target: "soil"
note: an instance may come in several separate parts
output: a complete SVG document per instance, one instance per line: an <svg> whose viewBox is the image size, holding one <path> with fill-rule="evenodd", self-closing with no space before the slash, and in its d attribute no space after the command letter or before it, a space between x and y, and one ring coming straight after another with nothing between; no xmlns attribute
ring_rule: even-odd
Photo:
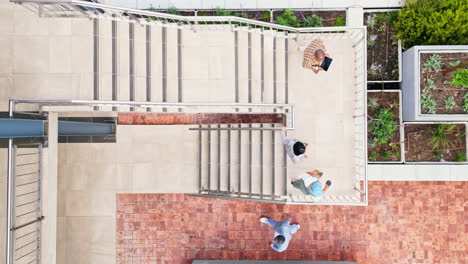
<svg viewBox="0 0 468 264"><path fill-rule="evenodd" d="M457 87L450 84L454 71L445 75L440 71L432 71L424 72L423 67L424 63L433 53L422 53L420 63L421 74L420 75L420 87L421 91L426 90L430 92L436 102L436 114L466 114L463 109L463 97L466 92L468 92L468 89L463 89L463 87ZM439 53L440 56L441 54L442 70L452 67L448 63L452 61L460 60L462 62L468 60L468 53ZM449 96L453 96L456 104L453 109L447 110L444 106L444 102ZM437 88L435 91L428 88L427 79L429 78L434 81ZM427 114L427 110L421 107L421 111L423 114ZM445 89L457 89L455 90L443 90Z"/></svg>
<svg viewBox="0 0 468 264"><path fill-rule="evenodd" d="M434 150L432 149L432 145L430 141L432 137L432 131L438 126L434 124L408 124L405 128L405 161L440 161L440 159L435 157L435 151L443 151L443 159L447 161L455 161L454 152L462 152L466 153L465 130L465 125L461 124L457 125L453 132L448 135L448 139L454 144L450 149L450 153L446 153L446 149Z"/></svg>
<svg viewBox="0 0 468 264"><path fill-rule="evenodd" d="M294 13L300 23L303 23L309 15L315 14L321 17L322 21L323 27L329 27L333 26L333 22L339 17L343 17L343 20L346 21L346 11L294 11ZM279 11L274 11L273 16L273 17L276 22L276 18L282 14L282 11L278 10Z"/></svg>
<svg viewBox="0 0 468 264"><path fill-rule="evenodd" d="M367 85L367 89L370 90L383 90L381 89L388 90L400 90L400 84L398 83L368 83Z"/></svg>
<svg viewBox="0 0 468 264"><path fill-rule="evenodd" d="M384 19L378 23L376 23L373 29L367 25L367 19L369 15L380 14L386 18L386 14L391 12L374 12L370 13L364 13L364 23L367 27L367 34L368 38L373 35L377 35L375 45L371 47L368 42L367 51L367 69L370 69L371 65L382 65L380 73L372 74L368 73L368 80L372 81L379 80L398 80L399 76L398 46L397 41L395 38L395 34L390 23L386 22L388 19Z"/></svg>
<svg viewBox="0 0 468 264"><path fill-rule="evenodd" d="M391 141L397 144L397 149L393 150L389 144L381 144L383 145L376 144L373 146L368 145L368 157L370 157L370 154L374 152L376 153L376 159L374 160L369 159L369 161L401 161L400 136L400 131L399 127L395 131ZM391 108L391 105L396 105L390 110L394 115L394 120L398 127L400 124L399 111L399 95L397 92L389 93L373 92L368 94L368 98L378 98L379 107L374 108L368 107L368 116L373 117L381 107L388 109ZM392 153L388 158L384 158L380 155L386 151ZM373 137L372 133L368 132L368 140L371 140Z"/></svg>

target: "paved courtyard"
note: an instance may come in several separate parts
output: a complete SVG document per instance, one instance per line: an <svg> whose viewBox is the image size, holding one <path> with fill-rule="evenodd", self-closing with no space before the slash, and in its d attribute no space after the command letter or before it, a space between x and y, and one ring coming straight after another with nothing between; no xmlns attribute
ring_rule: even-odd
<svg viewBox="0 0 468 264"><path fill-rule="evenodd" d="M354 260L361 264L372 263L468 263L467 206L468 184L464 182L383 182L369 182L369 207L333 206L292 206L191 197L185 194L117 194L117 264L180 263L191 263L191 259L278 259L301 260ZM278 220L287 216L291 217L293 223L299 223L302 227L293 237L288 250L282 253L275 252L268 246L274 234L268 227L257 222L260 216L267 216Z"/></svg>

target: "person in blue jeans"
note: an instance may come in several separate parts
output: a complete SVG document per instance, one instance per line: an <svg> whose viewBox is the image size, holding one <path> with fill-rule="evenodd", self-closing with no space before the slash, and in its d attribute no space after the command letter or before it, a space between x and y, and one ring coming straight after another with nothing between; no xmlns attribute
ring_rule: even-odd
<svg viewBox="0 0 468 264"><path fill-rule="evenodd" d="M301 226L297 224L290 225L291 219L288 217L282 222L269 219L265 217L261 217L260 222L270 225L274 230L275 232L275 237L273 241L271 246L274 250L278 252L282 252L286 250L292 237L292 235L296 233Z"/></svg>

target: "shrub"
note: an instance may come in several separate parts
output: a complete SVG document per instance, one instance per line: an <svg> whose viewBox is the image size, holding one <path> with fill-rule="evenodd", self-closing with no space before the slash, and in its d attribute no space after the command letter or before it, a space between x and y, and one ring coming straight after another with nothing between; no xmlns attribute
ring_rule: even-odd
<svg viewBox="0 0 468 264"><path fill-rule="evenodd" d="M242 13L234 13L233 16L244 18L248 18L248 14L244 12L240 12Z"/></svg>
<svg viewBox="0 0 468 264"><path fill-rule="evenodd" d="M333 21L332 26L337 26L337 27L341 26L345 26L346 24L344 18L344 16L340 16L338 17Z"/></svg>
<svg viewBox="0 0 468 264"><path fill-rule="evenodd" d="M457 61L452 61L448 62L449 65L453 67L459 66L458 65L462 62L459 60L455 60Z"/></svg>
<svg viewBox="0 0 468 264"><path fill-rule="evenodd" d="M468 113L468 92L466 92L463 98L463 107L464 111Z"/></svg>
<svg viewBox="0 0 468 264"><path fill-rule="evenodd" d="M167 11L168 14L179 15L180 15L180 13L178 9L172 6L173 7L170 7Z"/></svg>
<svg viewBox="0 0 468 264"><path fill-rule="evenodd" d="M376 14L370 14L372 15L368 15L367 18L367 24L371 29L375 29L374 28L376 24Z"/></svg>
<svg viewBox="0 0 468 264"><path fill-rule="evenodd" d="M377 109L375 108L379 107L378 99L374 97L369 97L368 100L367 106L372 109Z"/></svg>
<svg viewBox="0 0 468 264"><path fill-rule="evenodd" d="M369 160L374 161L377 159L377 153L375 152L371 152L369 155Z"/></svg>
<svg viewBox="0 0 468 264"><path fill-rule="evenodd" d="M451 81L451 84L457 86L461 86L464 88L468 88L468 69L458 69L453 75L453 77Z"/></svg>
<svg viewBox="0 0 468 264"><path fill-rule="evenodd" d="M456 104L453 96L449 96L448 98L444 100L444 105L446 110L452 110L455 105Z"/></svg>
<svg viewBox="0 0 468 264"><path fill-rule="evenodd" d="M391 153L390 151L383 151L380 155L382 159L388 159L390 157Z"/></svg>
<svg viewBox="0 0 468 264"><path fill-rule="evenodd" d="M456 152L455 155L455 161L460 162L466 161L467 160L466 153L462 152Z"/></svg>
<svg viewBox="0 0 468 264"><path fill-rule="evenodd" d="M438 54L432 54L429 59L426 60L423 65L423 70L426 71L432 71L430 70L439 71L441 68L441 56Z"/></svg>
<svg viewBox="0 0 468 264"><path fill-rule="evenodd" d="M436 114L436 109L435 111L436 103L436 102L432 96L432 94L431 93L427 91L423 91L421 95L421 106L422 108L427 110L428 114Z"/></svg>
<svg viewBox="0 0 468 264"><path fill-rule="evenodd" d="M311 14L313 15L308 16L304 22L303 25L305 27L322 27L322 21L321 17L315 14Z"/></svg>
<svg viewBox="0 0 468 264"><path fill-rule="evenodd" d="M284 9L282 13L282 15L277 18L276 23L281 25L295 27L299 27L300 25L300 24L297 20L297 18L292 10L293 9Z"/></svg>
<svg viewBox="0 0 468 264"><path fill-rule="evenodd" d="M378 37L377 35L369 35L368 38L368 44L370 47L374 47L376 43L376 41Z"/></svg>
<svg viewBox="0 0 468 264"><path fill-rule="evenodd" d="M381 108L378 112L369 122L369 131L375 135L375 139L378 144L385 144L390 141L390 138L392 138L397 127L395 121L393 120L394 116L390 110L383 108Z"/></svg>
<svg viewBox="0 0 468 264"><path fill-rule="evenodd" d="M271 15L270 11L263 11L261 15L262 19L265 21L269 22L271 17Z"/></svg>
<svg viewBox="0 0 468 264"><path fill-rule="evenodd" d="M468 5L466 0L413 0L407 2L406 6L402 8L395 23L396 38L401 40L404 47L409 48L415 45L449 45L464 44L468 43L468 15Z"/></svg>
<svg viewBox="0 0 468 264"><path fill-rule="evenodd" d="M432 137L430 142L433 146L433 149L442 149L440 148L446 149L452 146L453 146L453 144L449 139L447 136L452 133L455 128L455 124L438 124L434 130L432 132Z"/></svg>
<svg viewBox="0 0 468 264"><path fill-rule="evenodd" d="M429 89L434 90L436 89L436 87L435 83L432 79L428 78L427 80L427 84Z"/></svg>
<svg viewBox="0 0 468 264"><path fill-rule="evenodd" d="M215 11L215 16L229 16L231 15L231 11L219 8L216 8Z"/></svg>
<svg viewBox="0 0 468 264"><path fill-rule="evenodd" d="M434 159L438 160L442 160L445 158L443 158L444 156L444 152L440 151L434 151Z"/></svg>

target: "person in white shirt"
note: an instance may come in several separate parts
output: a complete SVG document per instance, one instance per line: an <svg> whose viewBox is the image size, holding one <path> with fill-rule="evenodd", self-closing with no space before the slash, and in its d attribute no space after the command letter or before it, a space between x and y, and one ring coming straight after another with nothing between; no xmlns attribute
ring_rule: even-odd
<svg viewBox="0 0 468 264"><path fill-rule="evenodd" d="M305 154L305 152L308 145L309 144L301 142L295 139L288 139L286 135L286 127L282 127L282 131L281 135L285 148L285 150L288 155L291 159L294 164L296 164L305 159L309 157Z"/></svg>
<svg viewBox="0 0 468 264"><path fill-rule="evenodd" d="M311 195L314 201L318 202L322 198L324 193L328 190L331 185L331 181L329 180L326 181L325 188L320 182L320 180L323 174L323 173L318 170L315 170L311 172L307 172L303 175L297 180L291 182L292 185L306 195Z"/></svg>
<svg viewBox="0 0 468 264"><path fill-rule="evenodd" d="M274 229L275 237L271 245L272 249L278 252L282 252L286 250L288 246L293 234L294 234L299 230L300 226L299 224L290 224L291 220L288 216L284 221L278 221L264 217L260 217L260 222L270 225Z"/></svg>

